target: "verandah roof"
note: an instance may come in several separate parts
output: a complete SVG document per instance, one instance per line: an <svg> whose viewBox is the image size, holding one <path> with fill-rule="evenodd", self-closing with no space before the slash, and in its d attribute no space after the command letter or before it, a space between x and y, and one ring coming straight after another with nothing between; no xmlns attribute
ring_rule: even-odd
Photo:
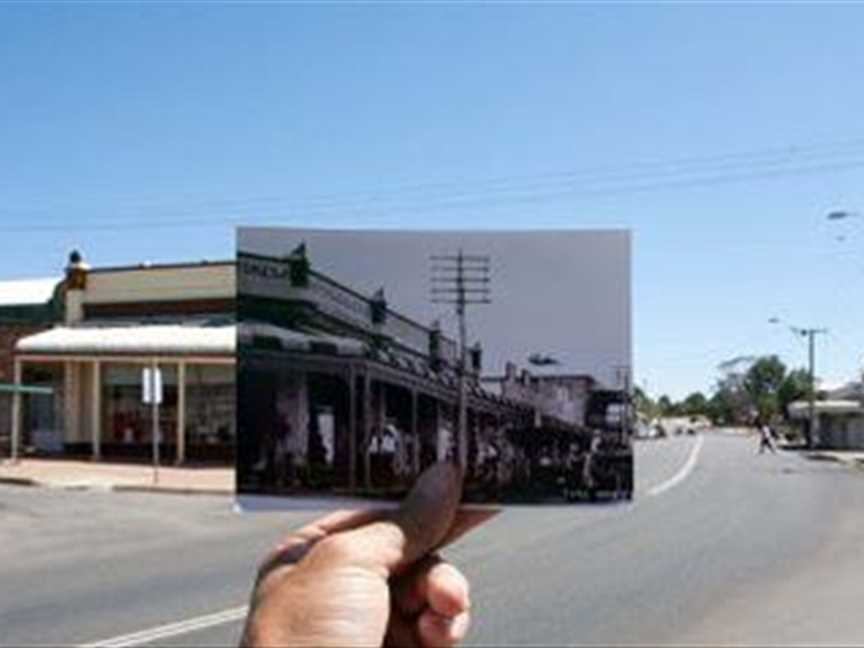
<svg viewBox="0 0 864 648"><path fill-rule="evenodd" d="M236 326L200 326L172 324L168 325L154 325L58 327L22 338L16 343L16 351L21 354L58 355L64 356L77 355L104 355L108 354L139 355L234 355L236 347Z"/></svg>
<svg viewBox="0 0 864 648"><path fill-rule="evenodd" d="M367 344L361 340L322 333L308 333L264 323L254 322L245 322L239 325L238 337L241 344L256 346L268 346L273 345L287 351L318 352L330 353L334 355L357 356L364 356L369 349Z"/></svg>
<svg viewBox="0 0 864 648"><path fill-rule="evenodd" d="M814 410L816 414L860 414L864 413L864 409L860 402L851 400L818 400L814 402ZM794 401L788 405L788 410L791 417L796 418L806 418L809 414L809 401Z"/></svg>

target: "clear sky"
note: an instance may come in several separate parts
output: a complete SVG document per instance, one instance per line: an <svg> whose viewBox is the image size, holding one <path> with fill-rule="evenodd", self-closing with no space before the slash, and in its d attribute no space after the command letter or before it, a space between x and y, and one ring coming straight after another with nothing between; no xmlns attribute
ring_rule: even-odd
<svg viewBox="0 0 864 648"><path fill-rule="evenodd" d="M831 208L864 209L864 37L864 5L722 5L304 4L2 4L0 10L0 278L57 275L70 247L79 245L92 264L231 257L235 224L441 228L632 227L635 379L653 393L711 388L718 363L738 354L777 352L789 363L803 364L807 349L786 330L766 323L774 315L794 324L828 326L832 333L820 340L819 371L830 382L853 378L860 367L864 317L864 219L841 224L846 238L823 217Z"/></svg>

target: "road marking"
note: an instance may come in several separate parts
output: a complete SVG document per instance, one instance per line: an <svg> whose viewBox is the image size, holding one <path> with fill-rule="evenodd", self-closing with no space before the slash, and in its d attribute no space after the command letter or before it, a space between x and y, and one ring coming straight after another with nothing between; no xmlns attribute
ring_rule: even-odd
<svg viewBox="0 0 864 648"><path fill-rule="evenodd" d="M78 648L124 648L146 644L155 641L241 620L246 616L249 606L241 606L214 613L156 627L149 629L96 642L82 645ZM675 486L688 477L695 467L704 441L704 436L700 435L697 439L686 461L679 471L671 478L649 489L648 495L653 496L659 495Z"/></svg>
<svg viewBox="0 0 864 648"><path fill-rule="evenodd" d="M659 495L675 486L688 477L695 467L704 441L704 436L700 435L693 447L687 460L678 472L671 478L649 489L648 495L653 496Z"/></svg>
<svg viewBox="0 0 864 648"><path fill-rule="evenodd" d="M241 606L214 613L156 627L149 629L96 642L82 645L78 648L120 648L143 645L158 640L176 636L244 619L248 610L248 606Z"/></svg>

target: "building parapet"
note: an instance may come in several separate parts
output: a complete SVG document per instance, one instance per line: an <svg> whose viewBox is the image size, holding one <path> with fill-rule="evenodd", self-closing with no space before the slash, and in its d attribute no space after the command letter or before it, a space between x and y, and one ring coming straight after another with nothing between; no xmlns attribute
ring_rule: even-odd
<svg viewBox="0 0 864 648"><path fill-rule="evenodd" d="M430 356L434 350L442 362L456 366L458 359L458 346L455 341L439 333L434 327L425 326L387 306L383 291L368 297L309 267L305 267L302 272L292 274L292 264L298 261L290 257L280 258L240 252L238 256L238 285L240 296L276 300L310 308L316 317L324 317L343 326L347 325L365 336L388 343L419 356ZM437 335L437 342L432 341Z"/></svg>

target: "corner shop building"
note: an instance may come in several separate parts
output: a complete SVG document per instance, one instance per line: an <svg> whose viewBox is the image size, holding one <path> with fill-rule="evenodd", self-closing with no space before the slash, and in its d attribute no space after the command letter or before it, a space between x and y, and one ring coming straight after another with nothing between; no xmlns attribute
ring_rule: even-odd
<svg viewBox="0 0 864 648"><path fill-rule="evenodd" d="M72 253L61 288L61 314L52 328L20 338L15 345L13 382L51 387L53 396L37 405L18 393L12 402L12 446L19 453L117 458L149 458L152 446L152 420L149 406L142 403L142 369L156 365L162 374L163 394L159 419L161 456L167 461L232 461L235 438L235 265L234 261L114 267L90 269L77 253Z"/></svg>

